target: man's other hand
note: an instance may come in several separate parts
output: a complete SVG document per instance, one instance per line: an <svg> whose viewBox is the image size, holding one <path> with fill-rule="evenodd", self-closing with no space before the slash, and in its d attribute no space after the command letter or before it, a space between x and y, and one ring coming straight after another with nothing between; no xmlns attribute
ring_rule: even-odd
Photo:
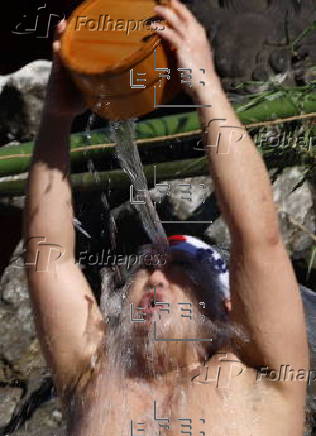
<svg viewBox="0 0 316 436"><path fill-rule="evenodd" d="M179 68L190 68L192 72L183 72L182 80L189 80L184 85L186 92L195 99L203 95L203 89L213 81L217 84L219 80L216 74L211 47L204 28L192 14L184 4L177 0L171 0L171 7L161 6L155 6L155 12L161 16L166 22L159 30L154 22L151 27L163 38L170 43L172 49L176 51ZM190 73L192 78L187 77Z"/></svg>

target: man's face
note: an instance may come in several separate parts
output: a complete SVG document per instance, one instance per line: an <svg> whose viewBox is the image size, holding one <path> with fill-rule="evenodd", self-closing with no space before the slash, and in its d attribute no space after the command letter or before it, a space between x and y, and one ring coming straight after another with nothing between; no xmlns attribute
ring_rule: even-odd
<svg viewBox="0 0 316 436"><path fill-rule="evenodd" d="M134 328L135 335L147 335L155 329L156 337L167 339L190 339L198 337L201 333L201 328L206 317L206 312L205 308L207 304L211 304L211 302L201 300L201 296L198 291L197 287L186 273L185 264L179 261L178 257L172 256L165 265L163 265L158 268L140 268L135 274L129 288L125 307L131 311L131 316L135 323ZM144 321L135 321L144 319Z"/></svg>
<svg viewBox="0 0 316 436"><path fill-rule="evenodd" d="M158 265L138 265L132 272L125 286L124 296L118 324L114 324L110 334L119 356L115 361L121 361L126 370L133 373L152 374L158 371L165 371L182 366L194 359L205 360L212 353L217 351L233 334L232 330L223 315L225 311L223 303L218 294L210 289L210 281L204 269L194 258L182 253L178 252L168 253L165 264Z"/></svg>
<svg viewBox="0 0 316 436"><path fill-rule="evenodd" d="M160 310L160 308L167 308L171 311L175 311L178 304L183 303L192 303L192 298L194 295L194 290L190 281L186 276L181 269L174 266L167 266L162 268L153 270L147 269L140 269L135 275L129 294L129 301L136 307L144 307L143 312L147 315L146 318L149 321L154 313ZM156 304L161 302L169 303L164 305Z"/></svg>

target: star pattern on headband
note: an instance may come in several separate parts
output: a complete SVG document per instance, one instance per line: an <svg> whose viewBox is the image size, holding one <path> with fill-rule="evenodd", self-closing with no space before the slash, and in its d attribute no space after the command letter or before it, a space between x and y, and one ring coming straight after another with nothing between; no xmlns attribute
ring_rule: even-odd
<svg viewBox="0 0 316 436"><path fill-rule="evenodd" d="M210 248L206 249L202 248L204 249L197 249L196 255L198 260L202 262L208 262L215 271L219 273L226 273L228 270L227 266L225 262L217 251Z"/></svg>

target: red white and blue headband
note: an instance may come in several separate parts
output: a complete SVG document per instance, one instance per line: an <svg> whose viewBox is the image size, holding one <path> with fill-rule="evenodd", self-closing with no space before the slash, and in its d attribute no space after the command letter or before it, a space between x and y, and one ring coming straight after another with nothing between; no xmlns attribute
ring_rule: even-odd
<svg viewBox="0 0 316 436"><path fill-rule="evenodd" d="M189 254L195 258L198 261L206 265L209 270L213 283L216 283L219 289L223 294L225 298L230 298L229 283L229 271L226 263L218 251L213 246L209 245L197 238L187 235L173 235L168 237L169 245L169 250L179 250Z"/></svg>

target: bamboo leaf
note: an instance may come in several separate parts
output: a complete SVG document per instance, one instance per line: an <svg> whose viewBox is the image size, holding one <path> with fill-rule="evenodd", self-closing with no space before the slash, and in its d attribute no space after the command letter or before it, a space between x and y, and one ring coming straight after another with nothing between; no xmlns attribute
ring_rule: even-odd
<svg viewBox="0 0 316 436"><path fill-rule="evenodd" d="M308 267L306 278L307 281L309 281L311 274L313 268L316 268L316 245L315 245L312 247L310 261ZM314 264L315 262L315 266Z"/></svg>

